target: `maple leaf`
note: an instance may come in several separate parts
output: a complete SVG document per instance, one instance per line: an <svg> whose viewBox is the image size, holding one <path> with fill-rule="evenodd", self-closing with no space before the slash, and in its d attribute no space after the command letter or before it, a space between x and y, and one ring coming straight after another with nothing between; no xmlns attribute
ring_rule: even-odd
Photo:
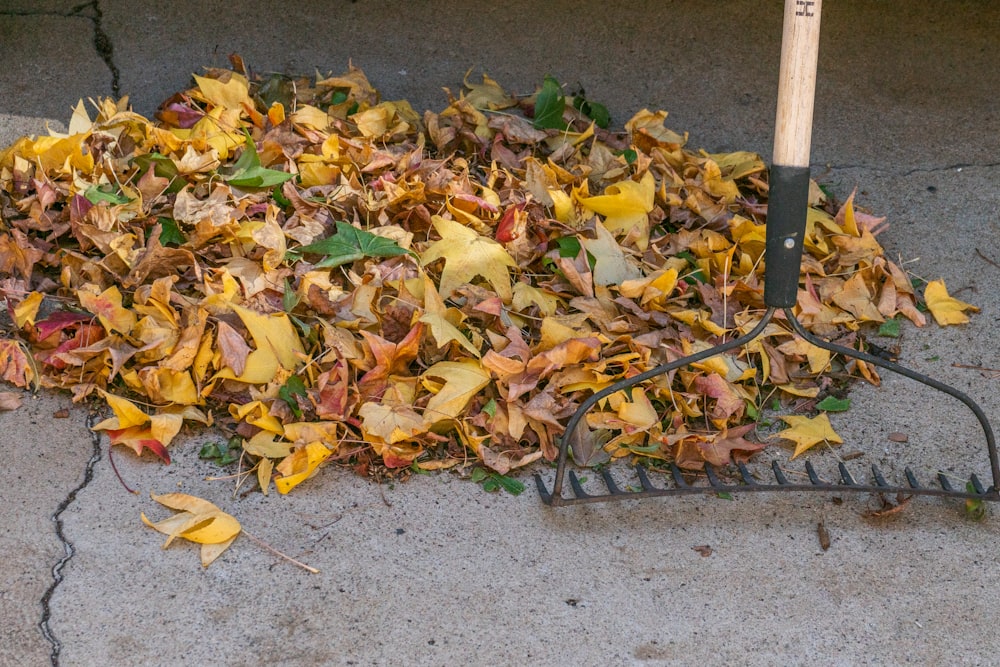
<svg viewBox="0 0 1000 667"><path fill-rule="evenodd" d="M366 257L389 257L414 253L401 247L393 240L355 227L343 221L336 221L337 233L327 238L296 249L294 254L317 254L325 256L315 264L315 268L332 268L353 262Z"/></svg>
<svg viewBox="0 0 1000 667"><path fill-rule="evenodd" d="M635 244L641 250L645 250L648 244L650 230L648 214L653 210L656 186L654 176L648 171L639 182L626 180L607 186L603 195L578 198L579 203L587 209L604 216L603 224L612 234L627 234L635 229Z"/></svg>
<svg viewBox="0 0 1000 667"><path fill-rule="evenodd" d="M154 523L141 512L141 519L144 524L168 536L162 548L166 549L177 537L201 544L201 562L205 568L220 556L232 543L242 530L239 522L232 516L206 500L183 493L171 493L159 495L150 494L153 500L171 509L179 510L178 513Z"/></svg>
<svg viewBox="0 0 1000 667"><path fill-rule="evenodd" d="M772 437L790 440L796 444L792 460L817 444L822 442L842 444L844 440L834 431L826 413L822 413L813 418L793 415L779 417L791 427L777 433Z"/></svg>
<svg viewBox="0 0 1000 667"><path fill-rule="evenodd" d="M446 308L443 300L437 291L431 279L424 274L424 313L420 317L419 321L426 324L430 327L431 333L439 348L443 347L452 342L456 342L477 358L481 356L479 350L457 327L449 318L452 312L458 316L454 319L460 320L462 316L460 311Z"/></svg>
<svg viewBox="0 0 1000 667"><path fill-rule="evenodd" d="M444 379L444 384L427 403L425 410L425 419L428 424L434 424L443 420L458 418L471 399L491 381L490 374L477 360L466 359L459 361L441 361L427 369L421 376L426 385L429 378Z"/></svg>
<svg viewBox="0 0 1000 667"><path fill-rule="evenodd" d="M517 267L516 263L503 247L495 241L482 235L458 222L435 215L431 220L441 239L421 253L421 266L426 266L443 257L445 261L439 285L439 291L442 298L450 298L457 288L478 276L486 279L504 302L509 303L512 295L510 277L506 267Z"/></svg>

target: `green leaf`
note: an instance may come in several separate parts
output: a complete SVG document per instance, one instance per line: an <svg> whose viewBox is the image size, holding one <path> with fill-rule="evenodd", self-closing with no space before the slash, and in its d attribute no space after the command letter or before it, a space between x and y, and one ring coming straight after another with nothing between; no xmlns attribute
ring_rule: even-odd
<svg viewBox="0 0 1000 667"><path fill-rule="evenodd" d="M496 412L497 408L497 404L495 400L491 398L482 408L482 412L488 414L491 418L495 417Z"/></svg>
<svg viewBox="0 0 1000 667"><path fill-rule="evenodd" d="M179 172L177 167L173 160L166 156L156 152L140 155L135 158L134 162L138 164L141 172L146 172L152 166L154 170L154 175L161 178L169 179L171 182L167 188L166 193L175 193L182 189L186 184L185 179L179 177Z"/></svg>
<svg viewBox="0 0 1000 667"><path fill-rule="evenodd" d="M816 405L817 408L828 412L842 412L850 409L850 399L840 399L833 396L827 396Z"/></svg>
<svg viewBox="0 0 1000 667"><path fill-rule="evenodd" d="M585 115L593 120L598 127L605 129L610 125L610 115L607 107L601 104L587 100L582 93L573 98L573 106Z"/></svg>
<svg viewBox="0 0 1000 667"><path fill-rule="evenodd" d="M883 322L878 329L878 335L881 336L896 338L900 336L900 320L896 318L892 318Z"/></svg>
<svg viewBox="0 0 1000 667"><path fill-rule="evenodd" d="M202 447L199 453L199 458L212 461L221 466L226 466L238 460L242 451L241 437L235 436L226 443L214 442L205 442Z"/></svg>
<svg viewBox="0 0 1000 667"><path fill-rule="evenodd" d="M301 419L302 414L297 397L307 398L307 393L306 388L300 377L292 374L278 392L278 397L286 403L292 411L296 418Z"/></svg>
<svg viewBox="0 0 1000 667"><path fill-rule="evenodd" d="M131 201L129 198L115 192L104 190L96 186L91 186L84 194L85 198L93 204L97 204L101 202L106 202L113 205L125 204Z"/></svg>
<svg viewBox="0 0 1000 667"><path fill-rule="evenodd" d="M174 219L167 217L159 217L158 221L161 226L161 230L158 239L162 246L167 246L171 244L178 246L185 244L186 240L177 223Z"/></svg>
<svg viewBox="0 0 1000 667"><path fill-rule="evenodd" d="M625 159L627 164L632 165L638 158L638 154L636 150L630 148L622 151L622 155Z"/></svg>
<svg viewBox="0 0 1000 667"><path fill-rule="evenodd" d="M283 310L286 312L291 312L299 302L299 297L292 288L289 280L285 277L282 299Z"/></svg>
<svg viewBox="0 0 1000 667"><path fill-rule="evenodd" d="M336 222L337 231L333 236L297 249L291 254L318 254L326 256L316 264L316 268L332 268L368 257L389 257L412 253L391 240L354 227L348 223L341 221Z"/></svg>
<svg viewBox="0 0 1000 667"><path fill-rule="evenodd" d="M985 502L981 499L966 499L965 504L966 517L974 521L980 521L985 518L987 509ZM975 487L971 481L966 483L966 491L971 494L977 493Z"/></svg>
<svg viewBox="0 0 1000 667"><path fill-rule="evenodd" d="M565 129L565 124L562 117L565 110L565 99L561 86L556 79L546 75L542 88L536 96L535 103L533 124L536 129Z"/></svg>
<svg viewBox="0 0 1000 667"><path fill-rule="evenodd" d="M247 134L245 148L241 156L230 169L230 173L223 176L227 183L233 186L246 189L271 188L293 178L294 174L262 167L253 139Z"/></svg>
<svg viewBox="0 0 1000 667"><path fill-rule="evenodd" d="M489 475L486 470L480 467L477 467L472 470L471 476L472 482L480 483L484 481Z"/></svg>
<svg viewBox="0 0 1000 667"><path fill-rule="evenodd" d="M287 208L292 206L292 201L283 195L280 184L273 189L271 195L273 200L282 208Z"/></svg>

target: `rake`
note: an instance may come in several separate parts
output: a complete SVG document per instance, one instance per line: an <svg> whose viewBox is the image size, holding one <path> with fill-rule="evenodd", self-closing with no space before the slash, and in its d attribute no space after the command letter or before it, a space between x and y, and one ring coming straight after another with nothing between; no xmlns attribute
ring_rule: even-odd
<svg viewBox="0 0 1000 667"><path fill-rule="evenodd" d="M554 506L677 495L783 491L812 491L838 493L871 493L940 496L972 500L1000 501L1000 470L993 431L981 407L965 393L926 375L880 357L829 342L808 332L792 311L796 303L807 216L810 176L809 159L820 28L821 0L785 0L777 107L765 246L767 265L763 298L767 309L759 323L747 334L612 384L585 399L568 423L561 440L553 486L550 491L541 475L534 475L542 501ZM816 347L891 371L956 398L973 412L984 433L992 480L987 488L973 473L962 487L953 486L947 474L940 472L931 481L920 480L910 467L904 470L905 483L891 482L875 464L863 476L851 472L843 461L839 461L835 481L827 481L807 461L804 474L796 475L792 482L782 465L776 460L764 474L752 473L743 462L723 477L707 463L697 480L671 462L661 485L655 484L641 464L634 467L635 481L623 488L606 468L598 473L608 491L599 494L586 490L579 476L567 467L568 455L576 428L591 408L607 397L652 378L745 345L761 335L780 309L793 332ZM564 495L565 478L569 477L569 495Z"/></svg>

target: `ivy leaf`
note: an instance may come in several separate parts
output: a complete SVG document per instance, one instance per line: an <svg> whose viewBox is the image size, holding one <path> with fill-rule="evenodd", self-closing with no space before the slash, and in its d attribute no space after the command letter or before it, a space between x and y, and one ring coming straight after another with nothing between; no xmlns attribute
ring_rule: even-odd
<svg viewBox="0 0 1000 667"><path fill-rule="evenodd" d="M565 97L562 91L562 87L556 79L550 76L546 76L542 87L536 97L535 104L533 124L536 129L562 129L566 126L562 118L565 110Z"/></svg>
<svg viewBox="0 0 1000 667"><path fill-rule="evenodd" d="M332 268L368 257L389 257L413 253L401 247L394 241L354 227L347 222L336 221L337 232L333 236L297 249L293 254L318 254L327 256L316 264L316 268Z"/></svg>
<svg viewBox="0 0 1000 667"><path fill-rule="evenodd" d="M271 188L293 178L294 174L262 167L253 139L247 133L245 149L239 159L233 164L230 174L224 177L227 183L233 186L247 189L266 188Z"/></svg>

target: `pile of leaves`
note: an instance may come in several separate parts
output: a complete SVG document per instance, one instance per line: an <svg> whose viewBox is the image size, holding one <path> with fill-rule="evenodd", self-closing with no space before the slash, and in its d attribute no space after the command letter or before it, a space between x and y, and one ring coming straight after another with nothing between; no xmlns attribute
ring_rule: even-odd
<svg viewBox="0 0 1000 667"><path fill-rule="evenodd" d="M161 106L154 122L129 110L127 100L102 99L76 108L66 134L22 138L0 154L0 293L9 309L0 344L0 376L13 385L53 387L106 401L112 416L96 425L113 443L169 461L168 445L185 424L220 424L237 434L242 468L254 471L262 489L286 493L331 458L384 472L476 465L495 475L556 455L565 422L585 397L615 382L752 329L763 313L764 244L768 186L765 163L751 152L714 154L686 149L687 137L665 127L666 112L642 110L614 132L605 107L548 79L532 96L512 96L487 76L466 86L441 112L416 113L406 101L384 101L358 68L333 77L255 76L236 58L233 70L210 70ZM612 396L586 417L584 464L626 455L671 460L686 468L721 465L762 448L750 433L763 406L774 401L809 409L856 377L878 382L877 373L860 361L838 361L793 335L778 319L754 343ZM855 208L852 195L841 206L813 187L796 315L811 331L850 346L863 346L864 325L925 324L923 299L944 324L963 320L970 306L949 298L942 282L930 283L923 298L907 274L887 258L875 236L884 222ZM801 416L785 436L805 450L816 420Z"/></svg>

